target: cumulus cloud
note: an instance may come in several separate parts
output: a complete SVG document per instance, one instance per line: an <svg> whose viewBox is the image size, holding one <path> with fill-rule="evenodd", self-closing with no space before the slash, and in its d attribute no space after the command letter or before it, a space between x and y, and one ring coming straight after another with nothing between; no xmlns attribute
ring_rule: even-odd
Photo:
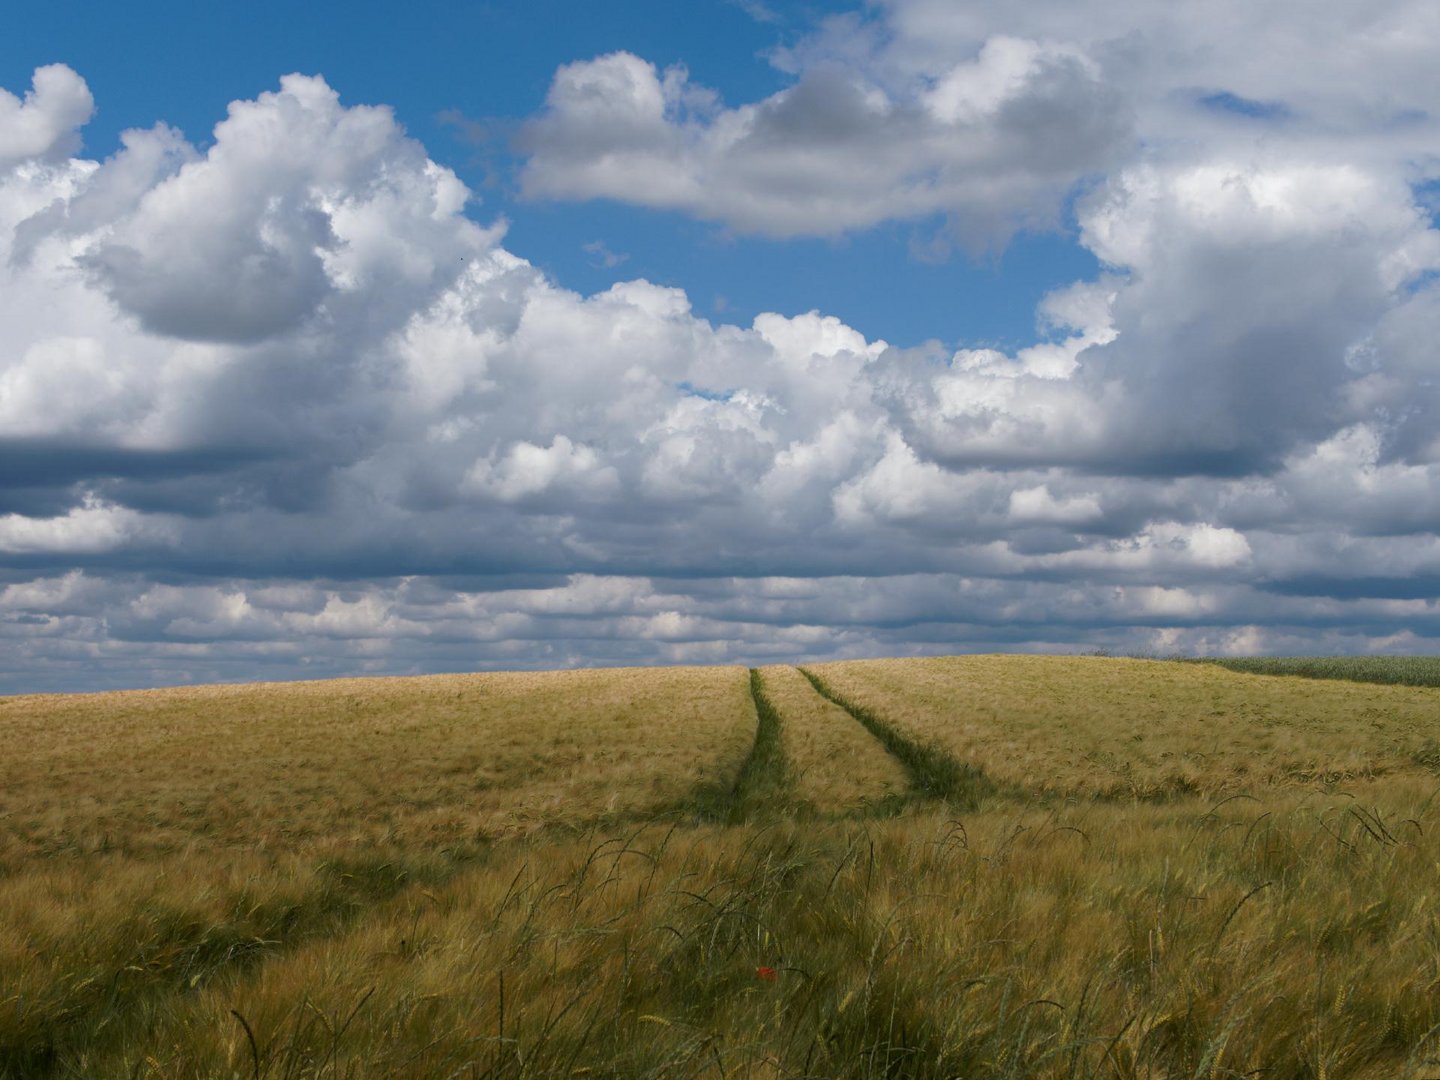
<svg viewBox="0 0 1440 1080"><path fill-rule="evenodd" d="M214 129L214 145L203 158L189 161L142 193L134 206L81 260L112 299L154 334L190 340L249 344L302 328L308 320L328 314L363 290L375 296L385 284L398 288L412 304L453 274L456 261L469 248L462 237L449 237L467 194L453 174L430 167L420 146L404 138L387 107L341 108L337 94L320 79L293 75L282 78L280 90L231 106L229 117Z"/></svg>
<svg viewBox="0 0 1440 1080"><path fill-rule="evenodd" d="M1101 81L1097 67L1081 50L997 35L967 59L922 84L890 85L868 66L828 61L807 66L793 86L757 103L726 109L712 90L693 83L683 66L660 70L635 54L620 52L563 66L555 75L543 112L527 126L521 142L529 154L521 180L526 194L553 198L605 198L689 212L740 230L772 236L835 235L893 218L948 217L959 235L976 247L1001 242L1017 227L1054 225L1063 195L1083 176L1105 169L1129 138L1129 116L1123 100Z"/></svg>
<svg viewBox="0 0 1440 1080"><path fill-rule="evenodd" d="M1431 114L1440 83L1429 51L1440 29L1428 5L1410 0L1377 3L1261 6L1218 0L1177 10L1148 4L974 3L959 9L947 0L880 0L866 13L831 16L819 29L770 57L793 84L763 100L726 106L678 65L661 71L641 57L621 52L565 65L555 74L546 105L526 128L524 190L539 198L603 198L684 211L740 231L774 236L833 235L890 220L947 219L950 235L974 249L1002 243L1016 228L1051 228L1061 220L1064 199L1088 181L1143 158L1174 164L1227 156L1244 163L1262 143L1306 164L1402 164L1406 180L1436 176L1440 141Z"/></svg>
<svg viewBox="0 0 1440 1080"><path fill-rule="evenodd" d="M1088 495L1076 495L1058 499L1052 495L1048 487L1044 484L1031 488L1015 489L1011 491L1009 501L1009 517L1018 524L1080 525L1103 520L1103 512L1098 499Z"/></svg>
<svg viewBox="0 0 1440 1080"><path fill-rule="evenodd" d="M128 546L136 541L157 538L164 533L164 525L127 508L104 504L93 498L87 498L83 505L70 509L65 515L46 518L36 518L14 513L0 517L0 553L11 555L37 555L55 556L104 554Z"/></svg>
<svg viewBox="0 0 1440 1080"><path fill-rule="evenodd" d="M577 445L564 435L556 435L548 448L524 441L514 444L499 461L484 459L472 466L462 483L465 489L507 502L516 502L560 489L571 499L599 498L612 493L618 485L616 470L601 466L596 452L588 446Z"/></svg>
<svg viewBox="0 0 1440 1080"><path fill-rule="evenodd" d="M895 3L879 8L890 35L836 23L792 56L798 82L777 99L729 110L687 79L624 55L567 68L534 130L532 167L619 186L644 173L692 212L787 235L825 218L841 230L913 211L1010 224L1051 214L1081 173L1104 172L1073 205L1078 234L1104 267L1041 303L1034 343L1009 351L871 342L834 313L764 313L746 327L702 319L681 289L635 279L587 296L560 287L469 216L469 193L380 107L349 105L319 77L295 76L231 109L203 150L164 125L129 133L105 161L79 158L73 136L91 107L82 79L67 69L43 69L26 104L0 106L0 353L0 685L10 689L349 672L636 662L703 662L1006 648L1055 649L1435 651L1440 648L1440 398L1436 395L1440 236L1413 187L1432 162L1433 119L1412 117L1409 138L1352 134L1385 96L1284 80L1227 53L1210 68L1184 49L1174 79L1257 102L1285 101L1284 116L1172 94L1142 109L1124 87L1154 84L1153 43L1076 30L1057 8L1052 34L984 12ZM1108 117L1090 158L1054 134L1062 103ZM1192 118L1145 146L1116 134L1159 113ZM1409 62L1399 45L1367 42L1366 65Z"/></svg>
<svg viewBox="0 0 1440 1080"><path fill-rule="evenodd" d="M1079 215L1083 239L1119 277L1052 298L1048 311L1076 332L1058 344L1026 348L1012 357L990 351L961 352L942 374L898 370L890 389L914 444L951 467L1000 463L1067 464L1119 472L1189 472L1240 475L1275 467L1287 453L1371 414L1382 377L1359 381L1357 369L1376 330L1426 302L1434 288L1426 276L1440 265L1440 238L1403 184L1347 165L1315 166L1223 162L1162 169L1148 164L1121 171L1082 205ZM1394 349L1395 361L1411 354L1411 345Z"/></svg>
<svg viewBox="0 0 1440 1080"><path fill-rule="evenodd" d="M94 112L93 99L85 82L69 67L58 63L36 69L31 88L22 99L0 88L0 172L26 161L47 162L67 157L80 147L79 130Z"/></svg>

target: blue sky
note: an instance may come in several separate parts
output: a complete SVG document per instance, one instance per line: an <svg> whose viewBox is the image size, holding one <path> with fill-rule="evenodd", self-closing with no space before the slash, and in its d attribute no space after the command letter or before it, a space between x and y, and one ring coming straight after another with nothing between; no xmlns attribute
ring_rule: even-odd
<svg viewBox="0 0 1440 1080"><path fill-rule="evenodd" d="M1440 652L1440 234L1434 208L1440 177L1440 24L1421 0L1167 6L1078 0L580 5L509 5L68 5L9 13L0 64L0 693L323 675L632 663L738 663L996 650L1186 653Z"/></svg>
<svg viewBox="0 0 1440 1080"><path fill-rule="evenodd" d="M825 16L855 11L850 4L771 4L760 19L727 0L680 5L648 0L599 5L547 0L533 4L414 3L400 12L391 4L322 5L246 4L244 9L192 4L80 5L29 8L0 45L0 86L22 87L36 66L61 60L83 74L100 104L85 133L87 153L103 157L117 150L120 131L165 120L202 145L230 100L252 96L289 71L323 75L348 104L388 103L406 129L477 192L471 215L484 222L502 214L511 224L510 243L567 286L589 292L635 276L686 288L702 314L745 321L764 310L838 312L865 334L908 346L925 341L1013 346L1034 336L1034 304L1050 289L1094 272L1095 263L1066 227L1023 235L1001 252L917 260L911 250L940 232L940 215L837 238L779 244L673 214L642 212L611 202L560 203L519 197L511 141L519 124L539 108L558 65L624 48L662 65L685 64L695 78L736 103L767 96L792 81L766 59L773 49L794 43ZM611 267L587 243L624 259Z"/></svg>

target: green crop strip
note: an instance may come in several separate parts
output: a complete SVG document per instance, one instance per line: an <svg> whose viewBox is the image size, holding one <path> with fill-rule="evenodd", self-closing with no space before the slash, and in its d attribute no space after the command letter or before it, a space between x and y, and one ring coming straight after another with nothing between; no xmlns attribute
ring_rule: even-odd
<svg viewBox="0 0 1440 1080"><path fill-rule="evenodd" d="M703 822L718 822L737 824L750 820L761 810L772 812L798 809L789 794L791 769L782 744L780 716L766 695L759 670L751 668L749 672L749 687L757 719L756 733L753 745L732 786L706 785L691 796L690 805L696 818Z"/></svg>
<svg viewBox="0 0 1440 1080"><path fill-rule="evenodd" d="M1234 671L1251 674L1296 676L1310 678L1425 687L1440 687L1440 657L1410 656L1366 656L1362 657L1281 657L1205 658L1195 662L1211 663Z"/></svg>

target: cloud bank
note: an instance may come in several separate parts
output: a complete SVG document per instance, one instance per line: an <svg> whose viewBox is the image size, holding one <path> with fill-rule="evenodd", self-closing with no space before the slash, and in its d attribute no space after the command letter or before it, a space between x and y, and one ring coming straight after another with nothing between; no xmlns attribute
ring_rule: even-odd
<svg viewBox="0 0 1440 1080"><path fill-rule="evenodd" d="M1424 193L1440 172L1440 126L1423 105L1439 77L1421 62L1440 35L1428 8L1399 4L1298 24L1283 65L1273 61L1273 23L1238 5L1225 44L1178 12L1136 34L1063 5L997 9L895 1L865 20L834 20L785 56L796 82L779 97L736 108L626 53L563 67L531 131L527 183L537 195L628 197L776 236L847 231L887 219L942 215L957 241L981 247L1069 214L1105 270L1045 298L1034 344L1015 353L871 342L832 314L765 314L743 327L698 318L683 291L636 279L586 297L557 286L466 213L470 194L380 107L347 105L322 78L296 75L230 110L203 151L165 125L125 133L121 150L101 163L79 156L78 133L94 106L79 74L43 67L28 94L0 96L0 690L54 689L222 678L605 663L699 662L981 650L1440 651L1440 237ZM1332 52L1347 78L1316 70Z"/></svg>

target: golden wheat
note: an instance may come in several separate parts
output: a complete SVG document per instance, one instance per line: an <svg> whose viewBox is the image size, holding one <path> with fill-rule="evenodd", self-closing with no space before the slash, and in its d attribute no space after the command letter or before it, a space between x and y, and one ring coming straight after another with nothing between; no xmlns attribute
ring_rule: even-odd
<svg viewBox="0 0 1440 1080"><path fill-rule="evenodd" d="M517 847L498 861L431 894L403 896L345 935L307 945L257 971L226 976L169 1006L142 1050L121 1045L84 1063L97 1074L189 1078L249 1074L257 1057L267 1074L416 1077L449 1075L978 1076L1165 1078L1179 1075L1392 1078L1433 1075L1440 975L1432 894L1440 827L1424 787L1411 782L1368 802L1279 791L1270 803L1084 805L1053 812L1008 808L960 820L930 813L900 820L776 826L761 832L707 829Z"/></svg>
<svg viewBox="0 0 1440 1080"><path fill-rule="evenodd" d="M729 779L748 750L754 723L744 668L674 668L393 678L0 699L0 727L7 751L0 760L0 861L25 853L97 850L162 851L198 845L291 848L308 843L457 843L558 823L581 824L602 815L652 812L683 798L696 785Z"/></svg>
<svg viewBox="0 0 1440 1080"><path fill-rule="evenodd" d="M329 934L372 903L411 885L441 882L483 854L487 843L549 826L575 829L606 818L649 817L683 805L699 790L729 787L749 748L755 721L744 668L694 668L378 679L0 699L0 728L7 751L0 763L0 1077L39 1070L55 1028L103 1030L120 997L163 997L215 968L247 963L315 934Z"/></svg>
<svg viewBox="0 0 1440 1080"><path fill-rule="evenodd" d="M789 766L795 796L823 813L852 811L903 792L907 781L903 770L849 713L821 697L796 669L784 665L760 668L764 691L782 719L781 742Z"/></svg>
<svg viewBox="0 0 1440 1080"><path fill-rule="evenodd" d="M814 670L847 701L872 711L920 740L938 743L961 761L978 765L996 780L1039 792L1146 798L1186 792L1225 792L1260 786L1303 784L1428 771L1417 759L1440 735L1440 690L1291 678L1259 678L1211 666L1087 657L976 656L912 660L853 661L815 665Z"/></svg>
<svg viewBox="0 0 1440 1080"><path fill-rule="evenodd" d="M1259 678L1182 665L1089 659L982 658L819 665L826 686L860 709L913 775L956 781L886 801L887 819L864 806L903 777L865 728L787 669L763 669L781 752L763 752L744 669L617 671L203 688L98 696L0 699L0 1024L0 1077L253 1078L959 1076L1160 1080L1171 1077L1412 1078L1440 1075L1440 922L1433 900L1440 849L1436 691ZM789 815L783 777L829 819Z"/></svg>

